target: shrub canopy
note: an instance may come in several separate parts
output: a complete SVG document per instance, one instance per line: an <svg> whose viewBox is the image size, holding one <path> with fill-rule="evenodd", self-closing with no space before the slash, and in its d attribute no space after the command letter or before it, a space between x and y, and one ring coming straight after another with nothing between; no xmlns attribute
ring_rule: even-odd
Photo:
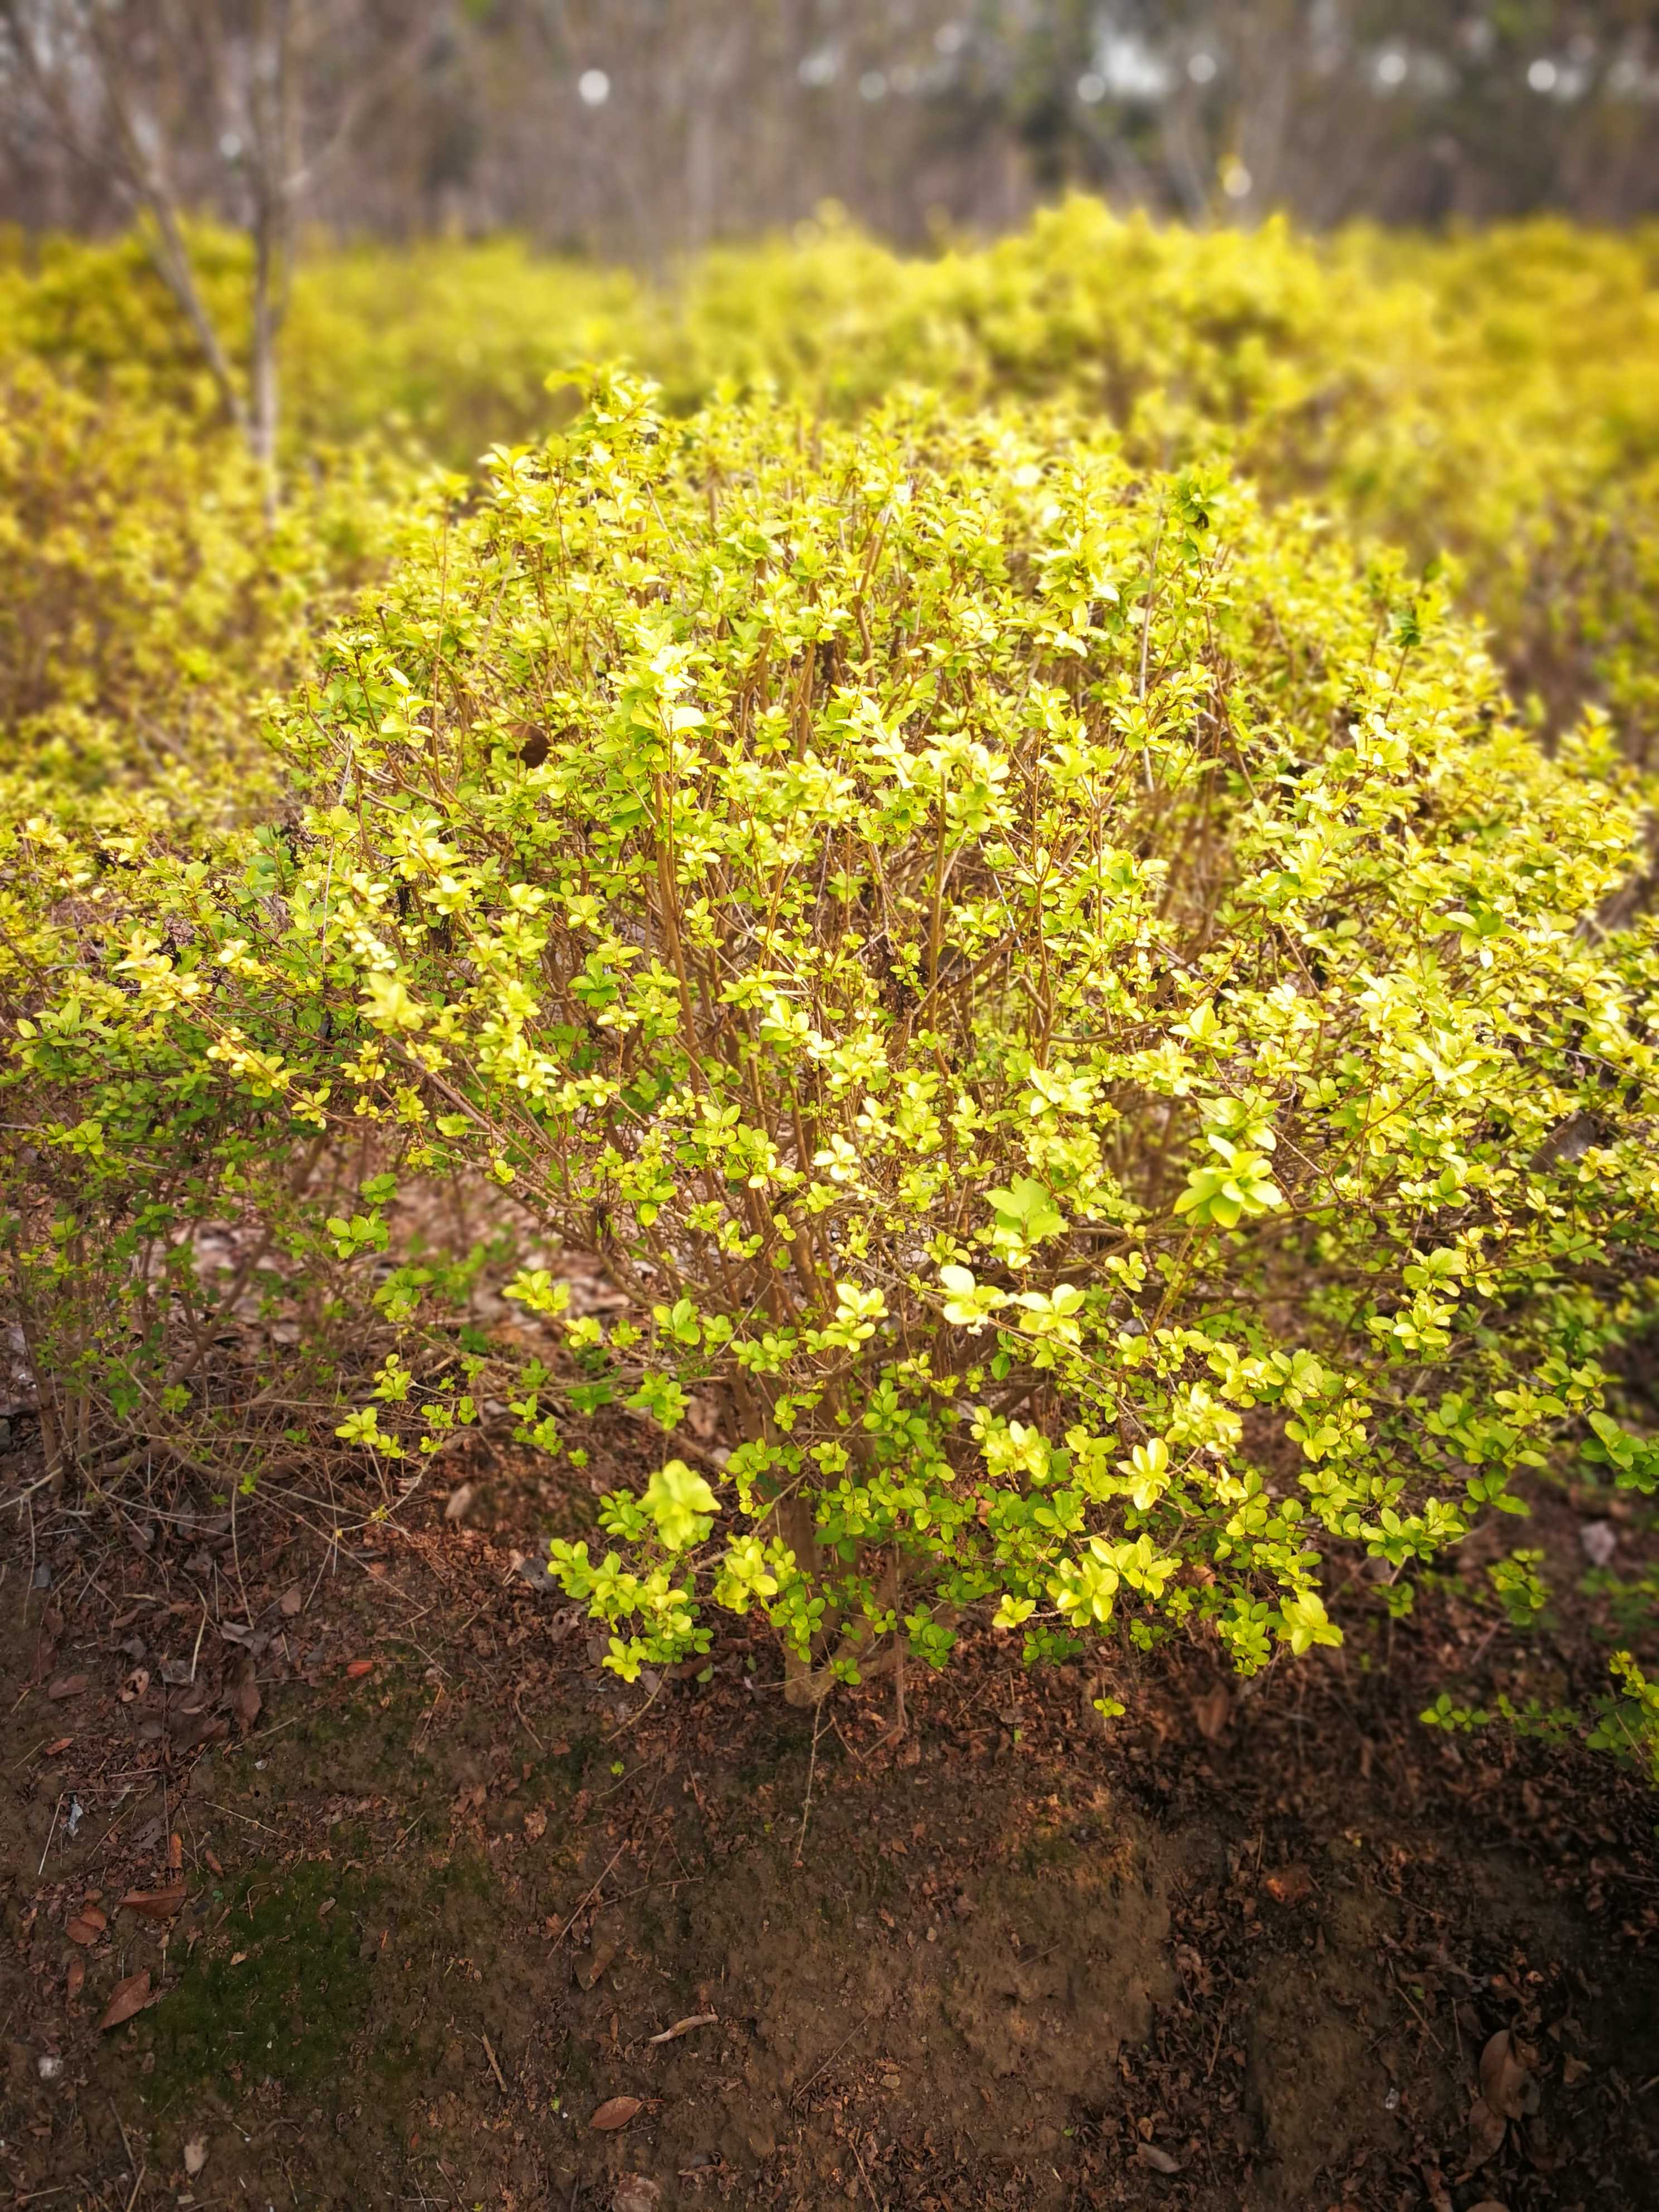
<svg viewBox="0 0 1659 2212"><path fill-rule="evenodd" d="M283 380L292 458L390 427L417 435L445 465L470 469L488 441L538 435L557 412L544 380L578 362L628 358L660 380L672 410L691 413L721 389L787 391L821 412L851 416L914 382L970 405L1060 398L1113 422L1135 459L1157 467L1220 458L1244 470L1271 499L1319 496L1354 530L1462 565L1465 603L1492 622L1512 686L1551 727L1568 727L1585 696L1609 705L1632 756L1646 757L1659 727L1659 229L1600 234L1547 218L1437 240L1358 228L1314 240L1276 218L1249 232L1160 224L1074 196L998 242L906 258L831 214L781 239L708 251L659 284L533 253L514 240L429 242L404 252L319 247L300 269L283 339ZM214 395L183 325L135 236L106 243L47 240L27 269L0 251L0 331L87 389L150 399L209 420ZM247 242L203 226L191 237L201 289L234 357L246 352Z"/></svg>
<svg viewBox="0 0 1659 2212"><path fill-rule="evenodd" d="M521 1437L554 1451L574 1417L618 1400L663 1430L659 1471L605 1507L610 1548L555 1544L555 1570L608 1626L622 1674L705 1650L719 1608L763 1614L783 1637L798 1696L855 1672L890 1631L942 1661L965 1609L985 1607L1036 1658L1207 1621L1243 1668L1337 1637L1326 1603L1344 1551L1393 1582L1456 1538L1593 1418L1644 1480L1643 1452L1601 1411L1607 1351L1653 1300L1652 927L1605 914L1638 857L1638 796L1594 717L1553 761L1512 725L1490 659L1433 580L1356 558L1311 513L1264 509L1221 471L1146 471L1111 437L1060 416L963 416L916 399L835 428L775 403L719 405L682 424L617 375L566 435L497 456L477 507L435 518L276 719L292 818L182 860L157 847L89 908L83 978L35 994L23 1056L52 1146L80 1163L79 1221L120 1237L153 1200L158 1157L198 1196L317 1141L362 1139L382 1175L325 1232L343 1261L374 1264L396 1186L493 1177L525 1225L502 1272L526 1322L510 1391ZM344 1436L393 1459L434 1447L457 1416L422 1335L432 1273L404 1266L379 1301L396 1342ZM551 1260L561 1247L597 1251L630 1301L623 1317L571 1316ZM722 1404L729 1451L703 1449L684 1422L695 1395Z"/></svg>
<svg viewBox="0 0 1659 2212"><path fill-rule="evenodd" d="M308 659L315 631L331 622L393 550L398 520L418 484L420 472L373 447L317 456L273 521L265 520L262 477L235 439L211 422L82 387L26 356L0 362L0 775L26 770L41 788L66 795L113 782L174 789L241 776L266 765L258 731L267 693L291 683Z"/></svg>

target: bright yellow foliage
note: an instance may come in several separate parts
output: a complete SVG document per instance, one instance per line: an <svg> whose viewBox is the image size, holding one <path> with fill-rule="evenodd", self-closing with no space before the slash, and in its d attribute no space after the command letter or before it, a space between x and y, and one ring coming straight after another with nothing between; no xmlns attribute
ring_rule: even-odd
<svg viewBox="0 0 1659 2212"><path fill-rule="evenodd" d="M1338 1638L1331 1561L1368 1553L1392 1587L1540 1472L1586 1461L1651 1492L1659 1451L1619 1418L1618 1355L1656 1307L1659 938L1638 900L1659 678L1659 233L1600 237L1547 222L1448 240L1168 229L1076 199L1004 241L907 261L840 223L707 256L660 284L539 258L515 242L313 252L285 332L286 448L275 514L137 241L9 250L0 270L0 1007L5 1023L7 1291L53 1385L58 1440L229 1453L252 1484L270 1444L248 1407L216 1401L203 1313L255 1291L208 1279L198 1248L230 1219L259 1253L256 1288L298 1340L252 1404L303 1398L381 1467L439 1450L495 1390L534 1449L611 1399L677 1431L694 1392L720 1390L743 1439L723 1467L668 1456L646 1491L605 1502L609 1553L555 1552L627 1674L704 1648L709 1607L763 1613L805 1680L895 1632L889 1562L903 1559L910 1648L942 1662L965 1610L1023 1630L1030 1658L1205 1624L1246 1668ZM562 1245L602 1251L628 1312L571 1316L548 1262ZM203 285L235 349L246 283L237 241L198 234ZM487 1270L543 1346L453 1336ZM485 1224L468 1252L411 1233L461 1190Z"/></svg>

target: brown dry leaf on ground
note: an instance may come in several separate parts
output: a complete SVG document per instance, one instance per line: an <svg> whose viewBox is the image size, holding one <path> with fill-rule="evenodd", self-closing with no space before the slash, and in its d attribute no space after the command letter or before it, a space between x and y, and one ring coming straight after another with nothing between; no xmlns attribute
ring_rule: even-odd
<svg viewBox="0 0 1659 2212"><path fill-rule="evenodd" d="M694 1396L687 1404L685 1414L686 1424L696 1438L704 1444L712 1443L720 1434L720 1407L714 1400L706 1396Z"/></svg>
<svg viewBox="0 0 1659 2212"><path fill-rule="evenodd" d="M122 2025L145 2008L151 1997L151 1975L147 1969L118 1982L99 2024L101 2031Z"/></svg>
<svg viewBox="0 0 1659 2212"><path fill-rule="evenodd" d="M185 1900L186 1893L183 1883L158 1891L151 1892L131 1891L120 1899L121 1908L131 1910L148 1918L161 1920L170 1918L180 1911Z"/></svg>
<svg viewBox="0 0 1659 2212"><path fill-rule="evenodd" d="M206 2163L208 2154L206 2141L203 2136L198 2135L186 2141L183 2148L184 2166L187 2177L193 2179L201 2173Z"/></svg>
<svg viewBox="0 0 1659 2212"><path fill-rule="evenodd" d="M604 2101L591 2116L590 2125L594 2129L603 2130L617 2130L626 2126L642 2107L642 2100L628 2095L617 2095Z"/></svg>
<svg viewBox="0 0 1659 2212"><path fill-rule="evenodd" d="M1547 2127L1540 2118L1528 2118L1520 2127L1521 2142L1529 2161L1538 2171L1545 2172L1554 2171L1560 2163L1559 2156L1552 2145Z"/></svg>
<svg viewBox="0 0 1659 2212"><path fill-rule="evenodd" d="M587 1952L578 1955L573 1964L574 1978L582 1990L592 1990L616 1956L617 1947L614 1942L600 1941L595 1942Z"/></svg>
<svg viewBox="0 0 1659 2212"><path fill-rule="evenodd" d="M1278 1869L1265 1878L1264 1886L1271 1896L1280 1903L1296 1903L1304 1901L1312 1894L1313 1885L1308 1869L1299 1864L1291 1864Z"/></svg>
<svg viewBox="0 0 1659 2212"><path fill-rule="evenodd" d="M1194 1699L1192 1709L1194 1721L1201 1735L1209 1741L1218 1741L1225 1732L1231 1712L1231 1696L1225 1685L1218 1685L1206 1693Z"/></svg>
<svg viewBox="0 0 1659 2212"><path fill-rule="evenodd" d="M264 1700L256 1681L254 1662L250 1659L244 1663L228 1692L228 1699L244 1730L251 1729L258 1719Z"/></svg>
<svg viewBox="0 0 1659 2212"><path fill-rule="evenodd" d="M1144 2166L1160 2174L1172 2175L1182 2172L1180 2162L1159 2146L1142 2141L1136 2147L1137 2160Z"/></svg>
<svg viewBox="0 0 1659 2212"><path fill-rule="evenodd" d="M1472 2104L1468 2118L1468 2166L1472 2171L1486 2162L1500 2149L1504 2139L1507 2124L1503 2115L1494 2111L1482 2097Z"/></svg>
<svg viewBox="0 0 1659 2212"><path fill-rule="evenodd" d="M1508 2030L1499 2030L1486 2041L1479 2063L1482 2098L1492 2111L1507 2120L1518 2120L1529 2112L1536 2112L1538 2101L1532 2075L1518 2053L1513 2037Z"/></svg>
<svg viewBox="0 0 1659 2212"><path fill-rule="evenodd" d="M626 2174L618 2178L612 2200L612 2212L655 2212L663 2200L659 2185L647 2177L635 2174Z"/></svg>

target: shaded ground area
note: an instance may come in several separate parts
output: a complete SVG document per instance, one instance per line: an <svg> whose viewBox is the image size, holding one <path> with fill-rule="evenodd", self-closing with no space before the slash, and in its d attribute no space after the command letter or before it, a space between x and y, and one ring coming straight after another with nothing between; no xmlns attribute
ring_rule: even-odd
<svg viewBox="0 0 1659 2212"><path fill-rule="evenodd" d="M804 1717L781 1706L768 1650L728 1639L708 1672L627 1692L595 1673L584 1625L521 1571L547 1508L496 1470L461 1526L432 1509L337 1540L289 1520L133 1508L17 1528L4 1570L6 1928L0 2166L16 2202L92 2207L1091 2207L1623 2208L1659 2203L1659 1874L1651 1798L1574 1753L1430 1734L1414 1718L1436 1686L1492 1658L1491 1618L1445 1595L1412 1625L1242 1691L1190 1655L1150 1661L1121 1722L1100 1722L1082 1668L1030 1679L988 1635L947 1677L907 1677L905 1733L894 1739L892 1685ZM1514 2039L1501 2072L1479 2106L1480 2056L1500 2029Z"/></svg>

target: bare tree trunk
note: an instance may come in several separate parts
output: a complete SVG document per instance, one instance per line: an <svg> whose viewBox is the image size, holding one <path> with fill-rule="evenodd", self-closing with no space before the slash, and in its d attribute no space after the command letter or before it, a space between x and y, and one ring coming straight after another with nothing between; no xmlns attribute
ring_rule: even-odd
<svg viewBox="0 0 1659 2212"><path fill-rule="evenodd" d="M292 197L300 168L295 77L297 21L301 0L262 0L256 10L249 104L252 144L252 178L254 270L251 353L252 417L249 434L252 452L264 475L267 517L273 520L277 501L277 446L279 422L278 337L286 314L290 270Z"/></svg>
<svg viewBox="0 0 1659 2212"><path fill-rule="evenodd" d="M1183 89L1165 105L1162 114L1161 134L1165 165L1175 183L1188 221L1197 228L1206 227L1210 220L1214 160L1205 137L1202 159L1195 150L1194 141L1205 136L1197 103L1190 89Z"/></svg>
<svg viewBox="0 0 1659 2212"><path fill-rule="evenodd" d="M149 240L152 260L195 333L227 413L246 436L249 429L247 408L221 337L200 291L183 235L179 205L163 161L158 131L146 128L135 113L125 78L118 36L95 6L86 14L89 39L100 61L103 84L117 136L123 171L131 193L150 216L155 230Z"/></svg>
<svg viewBox="0 0 1659 2212"><path fill-rule="evenodd" d="M134 110L124 67L119 35L96 6L78 9L72 18L95 60L112 128L113 150L88 145L77 128L60 62L42 56L18 0L0 0L21 68L65 146L86 166L106 174L129 205L150 219L143 236L155 268L190 325L229 419L246 435L250 430L247 408L225 348L195 278L181 228L179 210L161 158L159 131L142 122Z"/></svg>
<svg viewBox="0 0 1659 2212"><path fill-rule="evenodd" d="M280 398L277 347L289 297L295 197L305 183L300 125L301 65L307 0L253 0L245 33L229 28L217 6L162 5L155 16L179 86L205 81L216 140L234 142L222 157L246 196L245 218L254 253L246 380L240 376L201 287L185 234L183 205L170 168L162 119L146 103L144 64L133 46L131 27L95 0L66 0L48 40L22 0L0 0L20 71L62 143L76 160L106 179L137 216L155 269L183 314L200 349L222 406L264 476L267 516L276 511ZM75 109L76 67L90 71L107 119L105 128L86 125ZM341 114L343 132L359 109L355 95ZM413 41L395 50L392 66L400 67L413 48Z"/></svg>

